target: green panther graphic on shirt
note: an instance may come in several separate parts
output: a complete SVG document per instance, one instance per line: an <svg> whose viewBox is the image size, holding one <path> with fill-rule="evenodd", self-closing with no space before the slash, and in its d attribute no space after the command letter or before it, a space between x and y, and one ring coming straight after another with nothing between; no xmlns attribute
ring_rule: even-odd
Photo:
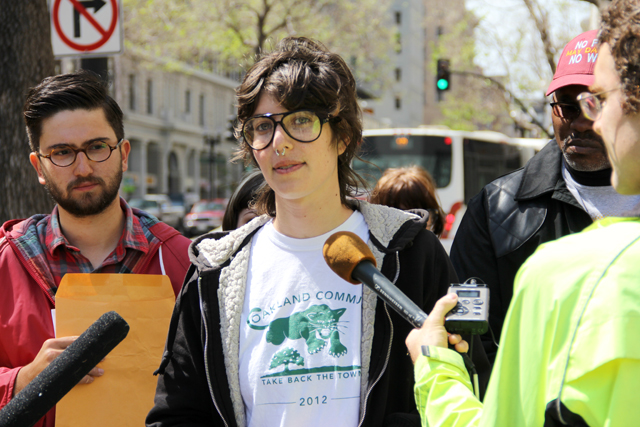
<svg viewBox="0 0 640 427"><path fill-rule="evenodd" d="M330 344L329 354L334 357L339 357L347 354L347 348L340 342L339 319L345 313L346 308L332 310L326 304L314 305L303 311L294 313L288 317L275 319L267 326L249 325L254 329L264 329L269 328L266 335L267 342L280 346L286 338L293 340L305 339L309 354L315 354L324 348L329 340Z"/></svg>

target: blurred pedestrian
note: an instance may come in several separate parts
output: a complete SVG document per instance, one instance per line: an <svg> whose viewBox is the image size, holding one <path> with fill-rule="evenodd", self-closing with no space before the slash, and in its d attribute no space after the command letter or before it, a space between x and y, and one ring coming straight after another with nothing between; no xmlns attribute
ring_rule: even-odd
<svg viewBox="0 0 640 427"><path fill-rule="evenodd" d="M640 196L622 196L611 185L611 167L602 138L594 132L592 121L582 113L576 97L593 83L593 70L598 53L597 30L592 30L579 35L569 42L561 53L556 72L546 94L552 96L552 120L555 137L521 169L499 178L484 187L480 193L470 200L465 214L455 236L450 255L459 278L463 280L473 277L480 278L490 288L490 326L496 341L500 339L503 322L513 294L513 284L516 273L525 260L542 244L582 230L597 220L609 216L640 216ZM487 355L493 360L497 350L490 332L482 336Z"/></svg>
<svg viewBox="0 0 640 427"><path fill-rule="evenodd" d="M600 220L583 231L543 245L519 270L514 288L514 297L506 317L503 337L484 405L474 398L460 355L446 348L451 343L464 352L466 345L456 337L448 337L443 325L444 315L456 302L455 296L447 296L440 300L422 329L413 331L407 339L407 345L416 364L416 401L423 416L423 425L462 426L598 426L621 427L637 425L640 415L637 394L640 365L637 332L640 327L640 217L608 217ZM622 194L640 194L640 0L614 0L603 14L599 50L591 92L579 95L583 115L594 121L593 128L604 140L613 168L612 184Z"/></svg>
<svg viewBox="0 0 640 427"><path fill-rule="evenodd" d="M227 205L223 219L222 226L222 231L230 231L239 228L258 216L258 215L253 205L260 187L264 184L264 177L259 169L245 175L231 197Z"/></svg>
<svg viewBox="0 0 640 427"><path fill-rule="evenodd" d="M445 214L437 199L435 182L431 175L423 168L419 166L409 166L411 167L392 168L385 170L371 194L370 203L379 204L403 210L420 209L426 210L429 214L427 226L439 238L444 228L444 222Z"/></svg>

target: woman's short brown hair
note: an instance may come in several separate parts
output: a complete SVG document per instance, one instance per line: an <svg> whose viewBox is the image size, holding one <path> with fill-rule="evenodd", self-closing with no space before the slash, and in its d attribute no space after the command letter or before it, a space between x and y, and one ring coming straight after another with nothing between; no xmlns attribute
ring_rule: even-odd
<svg viewBox="0 0 640 427"><path fill-rule="evenodd" d="M439 237L443 231L445 214L437 200L435 180L424 168L417 166L387 169L377 183L371 195L370 202L404 210L415 209L423 209L429 211L431 230Z"/></svg>
<svg viewBox="0 0 640 427"><path fill-rule="evenodd" d="M639 112L640 103L640 0L616 0L603 12L601 30L599 36L600 43L609 43L616 69L619 74L625 98L622 108L626 114Z"/></svg>
<svg viewBox="0 0 640 427"><path fill-rule="evenodd" d="M362 113L357 101L355 80L345 61L338 55L329 51L322 43L302 37L288 37L279 42L273 51L264 55L249 69L237 91L238 109L238 124L235 135L242 141L235 159L244 159L246 163L258 166L251 148L241 138L242 124L254 114L262 94L273 96L281 105L289 111L300 109L309 109L325 115L331 114L341 119L329 122L334 138L332 144L337 145L339 141L344 141L347 149L338 158L338 175L341 200L346 206L347 200L364 182L351 167L351 162L359 147L362 137ZM275 192L266 184L258 195L255 207L258 212L275 216Z"/></svg>

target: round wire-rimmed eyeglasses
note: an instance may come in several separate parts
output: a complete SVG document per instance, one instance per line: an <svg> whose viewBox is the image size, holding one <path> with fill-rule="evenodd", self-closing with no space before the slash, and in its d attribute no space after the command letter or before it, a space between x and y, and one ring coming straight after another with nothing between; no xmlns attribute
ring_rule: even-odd
<svg viewBox="0 0 640 427"><path fill-rule="evenodd" d="M111 146L103 141L97 141L90 143L87 147L78 149L66 145L54 147L47 156L36 151L36 153L39 157L49 159L54 166L63 167L67 167L72 165L75 161L79 152L83 152L88 159L94 162L103 162L109 159L112 152L116 149L123 143L124 139L121 139L115 146Z"/></svg>
<svg viewBox="0 0 640 427"><path fill-rule="evenodd" d="M276 127L279 124L288 136L297 141L304 143L309 143L318 139L322 132L323 124L332 121L336 122L340 120L340 117L329 115L321 117L316 112L309 110L298 110L284 113L269 113L255 116L250 118L243 124L242 133L245 142L254 150L262 150L268 147L273 141ZM276 120L273 116L281 116L280 120Z"/></svg>
<svg viewBox="0 0 640 427"><path fill-rule="evenodd" d="M606 101L606 99L602 99L602 95L616 90L621 89L621 86L608 90L595 93L585 92L578 95L577 99L579 103L583 113L586 118L592 121L595 121L600 118L604 104Z"/></svg>

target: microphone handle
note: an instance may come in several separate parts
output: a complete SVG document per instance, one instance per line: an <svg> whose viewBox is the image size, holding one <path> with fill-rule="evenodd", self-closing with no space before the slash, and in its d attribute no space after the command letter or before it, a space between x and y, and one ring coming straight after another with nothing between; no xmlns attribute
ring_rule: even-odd
<svg viewBox="0 0 640 427"><path fill-rule="evenodd" d="M354 269L352 273L352 277L368 286L383 300L388 304L405 319L411 323L416 328L421 328L427 318L427 314L417 305L394 285L369 261L361 261Z"/></svg>

